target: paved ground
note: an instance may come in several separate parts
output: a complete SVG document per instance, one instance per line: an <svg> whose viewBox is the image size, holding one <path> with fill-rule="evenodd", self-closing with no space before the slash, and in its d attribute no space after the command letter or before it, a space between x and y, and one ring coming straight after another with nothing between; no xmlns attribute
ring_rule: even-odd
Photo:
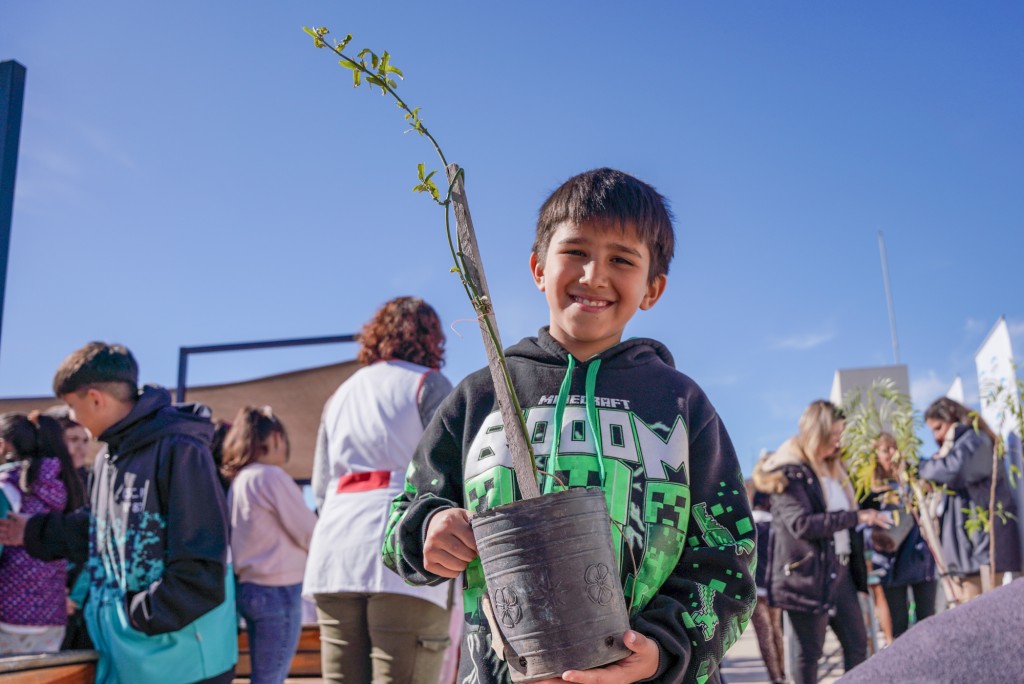
<svg viewBox="0 0 1024 684"><path fill-rule="evenodd" d="M723 664L722 671L727 684L770 684L765 667L760 655L753 627L749 626L740 639L727 654ZM842 674L842 662L838 642L829 630L825 646L826 657L819 670L822 676L819 680L819 684L833 684ZM324 680L317 678L288 678L285 684L323 684ZM234 679L234 684L250 684L247 678Z"/></svg>
<svg viewBox="0 0 1024 684"><path fill-rule="evenodd" d="M749 625L739 640L727 653L722 667L723 677L727 684L770 684L766 669L761 658L753 626ZM819 667L819 684L832 684L843 674L842 659L838 643L831 631L828 631L824 650L826 655Z"/></svg>

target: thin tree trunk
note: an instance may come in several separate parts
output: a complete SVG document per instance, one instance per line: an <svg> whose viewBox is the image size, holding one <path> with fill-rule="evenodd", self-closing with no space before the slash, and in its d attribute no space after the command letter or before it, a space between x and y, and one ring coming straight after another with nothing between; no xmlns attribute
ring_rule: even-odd
<svg viewBox="0 0 1024 684"><path fill-rule="evenodd" d="M927 545L933 557L942 582L947 590L947 597L953 597L957 603L961 603L961 594L959 589L949 576L941 551L941 545L935 525L935 521L926 503L925 494L918 483L910 482L911 491L916 504L912 511L925 539Z"/></svg>
<svg viewBox="0 0 1024 684"><path fill-rule="evenodd" d="M988 512L989 553L990 567L989 571L990 577L990 585L993 589L997 586L995 581L996 575L996 561L995 508L996 490L999 461L999 444L994 444L992 458L992 471Z"/></svg>
<svg viewBox="0 0 1024 684"><path fill-rule="evenodd" d="M452 185L451 197L457 223L458 246L465 264L463 276L468 279L487 304L483 309L478 308L477 314L492 380L504 427L505 437L510 451L519 490L524 500L541 496L536 478L532 453L528 443L523 414L514 390L510 383L495 317L466 196L463 179L456 164L450 164L446 169L449 181Z"/></svg>

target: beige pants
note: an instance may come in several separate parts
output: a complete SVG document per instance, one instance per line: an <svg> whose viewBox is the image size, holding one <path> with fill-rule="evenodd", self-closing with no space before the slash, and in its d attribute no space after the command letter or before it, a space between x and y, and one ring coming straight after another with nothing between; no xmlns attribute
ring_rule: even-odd
<svg viewBox="0 0 1024 684"><path fill-rule="evenodd" d="M322 675L325 681L366 684L436 684L446 648L450 641L448 632L450 611L425 600L404 595L390 594L339 593L314 595L321 635Z"/></svg>
<svg viewBox="0 0 1024 684"><path fill-rule="evenodd" d="M960 595L959 599L961 603L979 596L984 593L992 590L990 579L989 566L982 565L980 573L961 577L954 577L954 582L957 586Z"/></svg>

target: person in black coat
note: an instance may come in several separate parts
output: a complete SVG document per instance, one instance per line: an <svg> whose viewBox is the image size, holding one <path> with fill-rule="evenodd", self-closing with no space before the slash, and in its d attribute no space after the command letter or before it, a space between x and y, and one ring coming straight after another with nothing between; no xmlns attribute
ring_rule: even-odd
<svg viewBox="0 0 1024 684"><path fill-rule="evenodd" d="M851 530L860 523L888 528L887 517L875 510L856 511L856 499L838 459L839 442L844 424L841 412L830 402L819 400L811 403L799 420L799 435L788 440L755 467L752 479L759 491L770 493L773 518L769 556L766 560L768 603L786 611L797 640L796 668L792 674L797 684L814 684L817 680L817 664L822 652L826 627L831 625L843 648L845 669L850 670L866 658L866 631L857 595L858 585L866 591L862 557L856 558L860 536ZM853 570L859 566L857 578Z"/></svg>

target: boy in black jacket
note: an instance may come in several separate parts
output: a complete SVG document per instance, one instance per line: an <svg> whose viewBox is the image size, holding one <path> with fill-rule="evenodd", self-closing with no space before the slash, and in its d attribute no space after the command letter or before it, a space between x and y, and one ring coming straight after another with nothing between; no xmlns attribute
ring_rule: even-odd
<svg viewBox="0 0 1024 684"><path fill-rule="evenodd" d="M138 366L127 348L94 341L66 358L55 375L54 392L70 406L75 419L108 445L98 456L91 475L90 509L66 515L52 514L1 523L0 536L12 534L11 526L24 524L24 542L31 555L48 560L62 557L89 564L90 586L85 611L88 630L100 655L96 679L97 683L151 683L231 682L237 657L237 629L232 578L227 573L228 524L225 499L208 448L213 429L206 406L172 406L168 390L151 386L137 389Z"/></svg>
<svg viewBox="0 0 1024 684"><path fill-rule="evenodd" d="M507 350L508 365L522 406L538 467L572 486L599 486L606 491L613 520L613 537L633 629L623 637L633 654L600 670L602 681L719 682L719 660L745 627L756 597L753 576L755 533L738 463L724 426L705 395L691 379L674 369L671 355L660 343L647 339L622 340L623 330L636 311L652 308L664 291L675 238L665 201L650 185L612 169L598 169L572 178L555 191L541 209L530 263L535 283L547 298L551 325ZM493 652L480 600L486 588L469 520L471 514L516 500L517 490L489 373L485 368L464 380L441 406L422 439L407 475L406 493L393 503L384 544L384 562L411 583L434 584L465 572L466 627L462 645L459 682L485 684L508 681L507 667ZM565 672L565 681L590 682L600 672ZM544 491L552 491L552 478L544 478Z"/></svg>

